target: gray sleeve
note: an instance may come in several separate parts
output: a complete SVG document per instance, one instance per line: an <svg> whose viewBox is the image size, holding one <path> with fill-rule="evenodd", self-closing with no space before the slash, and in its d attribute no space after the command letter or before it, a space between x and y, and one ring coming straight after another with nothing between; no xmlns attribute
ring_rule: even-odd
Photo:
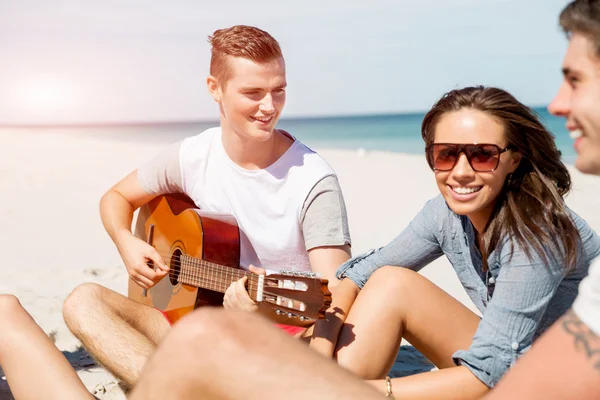
<svg viewBox="0 0 600 400"><path fill-rule="evenodd" d="M142 165L138 169L138 181L142 187L147 193L157 195L167 193L178 193L183 192L183 182L180 161L180 155L182 140L169 146L149 161Z"/></svg>
<svg viewBox="0 0 600 400"><path fill-rule="evenodd" d="M351 243L348 223L346 209L342 193L337 177L333 175L329 175L319 181L310 192L305 200L300 216L306 249L309 250L317 247L328 246L342 246Z"/></svg>
<svg viewBox="0 0 600 400"><path fill-rule="evenodd" d="M444 254L434 231L437 230L447 214L447 208L441 195L429 201L405 229L387 245L379 249L370 251L364 254L356 256L342 264L335 273L338 279L348 278L361 288L365 285L370 276L379 268L387 265L405 267L417 271Z"/></svg>

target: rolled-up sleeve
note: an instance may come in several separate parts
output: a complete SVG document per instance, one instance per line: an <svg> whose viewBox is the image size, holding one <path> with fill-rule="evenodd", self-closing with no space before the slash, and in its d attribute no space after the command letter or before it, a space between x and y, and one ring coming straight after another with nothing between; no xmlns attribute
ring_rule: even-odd
<svg viewBox="0 0 600 400"><path fill-rule="evenodd" d="M405 229L387 245L383 247L352 258L340 266L336 274L339 279L348 278L361 288L365 285L370 276L379 268L387 265L405 267L417 271L444 254L435 234L440 218L444 218L447 213L447 207L442 199L437 198L429 201Z"/></svg>
<svg viewBox="0 0 600 400"><path fill-rule="evenodd" d="M490 388L495 386L508 369L531 345L541 320L549 304L566 272L559 261L554 260L548 266L535 256L530 260L524 252L515 247L511 256L508 246L504 246L505 251L501 253L499 274L495 281L495 288L492 299L487 306L469 349L456 351L453 356L455 364L467 366L474 375Z"/></svg>

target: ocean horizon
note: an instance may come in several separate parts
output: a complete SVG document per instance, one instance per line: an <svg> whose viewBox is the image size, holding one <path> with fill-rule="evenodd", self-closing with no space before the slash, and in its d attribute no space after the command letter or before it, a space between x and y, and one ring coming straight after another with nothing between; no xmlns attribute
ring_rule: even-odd
<svg viewBox="0 0 600 400"><path fill-rule="evenodd" d="M411 154L424 154L424 145L420 131L421 123L426 112L396 113L394 114L304 117L280 118L277 128L285 130L311 148L320 149L324 148L369 151L382 151ZM98 136L129 141L146 141L170 143L199 133L211 127L218 126L218 121L191 121L189 122L172 122L129 124L112 124L28 127L0 127L0 131L12 131L59 132ZM563 118L551 115L545 107L533 107L543 124L552 132L565 163L572 165L577 157Z"/></svg>

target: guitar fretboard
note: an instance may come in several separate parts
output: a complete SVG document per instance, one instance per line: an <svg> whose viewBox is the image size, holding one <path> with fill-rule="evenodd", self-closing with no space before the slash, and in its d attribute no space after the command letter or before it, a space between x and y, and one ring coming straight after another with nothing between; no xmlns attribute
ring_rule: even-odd
<svg viewBox="0 0 600 400"><path fill-rule="evenodd" d="M231 284L245 276L248 277L247 288L251 298L257 300L258 284L258 275L239 269L226 266L185 255L179 257L180 270L178 280L182 283L197 287L224 293Z"/></svg>

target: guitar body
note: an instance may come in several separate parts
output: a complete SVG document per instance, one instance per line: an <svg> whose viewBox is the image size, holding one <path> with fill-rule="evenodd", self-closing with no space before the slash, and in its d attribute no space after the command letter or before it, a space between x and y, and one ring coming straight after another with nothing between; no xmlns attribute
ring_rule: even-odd
<svg viewBox="0 0 600 400"><path fill-rule="evenodd" d="M174 194L157 197L140 210L135 235L151 243L170 267L170 273L147 292L129 278L128 297L136 301L156 308L166 313L172 322L176 322L189 312L199 306L208 305L221 306L223 301L223 293L179 283L180 267L179 255L185 255L233 268L239 269L240 253L240 240L238 224L232 216L212 213L204 213L196 208L193 202L185 195Z"/></svg>

